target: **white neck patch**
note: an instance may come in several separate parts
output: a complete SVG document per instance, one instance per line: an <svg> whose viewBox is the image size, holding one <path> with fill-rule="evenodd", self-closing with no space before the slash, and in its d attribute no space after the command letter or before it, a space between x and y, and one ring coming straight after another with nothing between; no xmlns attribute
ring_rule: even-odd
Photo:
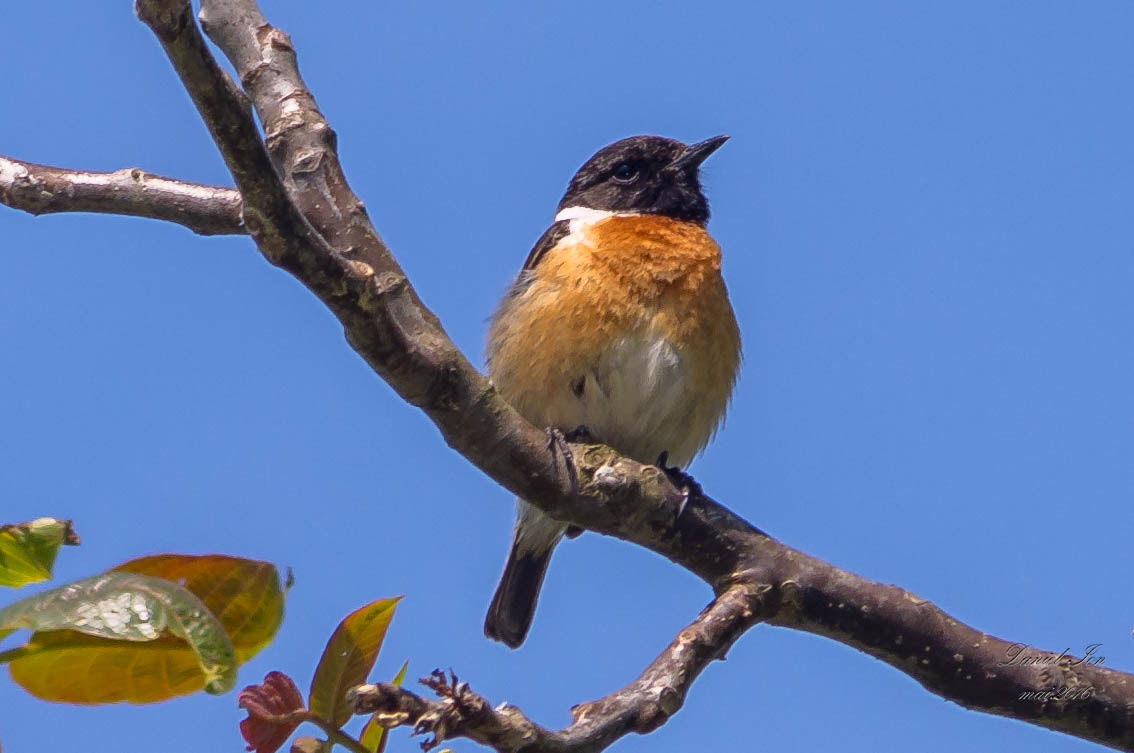
<svg viewBox="0 0 1134 753"><path fill-rule="evenodd" d="M569 221L568 229L572 235L580 233L588 226L610 217L619 216L631 216L639 214L638 212L620 212L596 209L579 206L571 206L563 209L556 214L554 222Z"/></svg>
<svg viewBox="0 0 1134 753"><path fill-rule="evenodd" d="M567 222L567 230L570 235L577 236L595 223L610 217L632 217L639 212L612 212L608 209L591 209L586 206L567 206L556 214L556 222Z"/></svg>
<svg viewBox="0 0 1134 753"><path fill-rule="evenodd" d="M612 211L595 209L579 206L573 206L565 208L558 212L553 221L567 221L584 223L589 224L619 214Z"/></svg>

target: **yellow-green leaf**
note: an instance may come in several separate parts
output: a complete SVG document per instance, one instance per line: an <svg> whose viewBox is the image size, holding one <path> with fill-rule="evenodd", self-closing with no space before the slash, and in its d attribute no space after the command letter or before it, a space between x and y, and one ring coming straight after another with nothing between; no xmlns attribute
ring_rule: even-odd
<svg viewBox="0 0 1134 753"><path fill-rule="evenodd" d="M179 583L199 597L224 626L233 643L239 663L243 664L272 641L283 619L284 598L277 569L270 563L223 555L200 555L160 554L135 559L117 566L115 570L143 573Z"/></svg>
<svg viewBox="0 0 1134 753"><path fill-rule="evenodd" d="M347 690L364 682L374 663L397 604L401 597L374 601L349 615L338 625L328 642L318 665L312 682L308 706L311 711L339 728L352 716L345 697Z"/></svg>
<svg viewBox="0 0 1134 753"><path fill-rule="evenodd" d="M0 654L0 661L8 660L12 678L31 694L46 700L88 704L117 702L150 703L199 691L209 682L194 651L183 641L168 634L144 644L80 634L71 630L53 630L34 633L27 645ZM132 560L109 572L123 576L134 572L175 582L194 594L221 623L233 646L237 664L242 664L267 644L277 631L283 616L283 596L276 569L268 563L220 555L199 556L164 554Z"/></svg>
<svg viewBox="0 0 1134 753"><path fill-rule="evenodd" d="M112 644L150 642L168 634L179 638L193 650L208 693L224 693L235 685L237 663L233 647L221 624L197 596L172 581L136 573L112 571L21 600L0 610L0 629L25 628L38 634L70 631L103 639ZM32 642L12 662L12 666L34 664L43 670L44 644ZM74 677L75 667L54 665L54 672L43 673ZM21 667L13 670L13 677L22 676Z"/></svg>
<svg viewBox="0 0 1134 753"><path fill-rule="evenodd" d="M184 642L169 635L148 643L132 643L105 639L66 630L35 633L26 645L13 650L9 668L12 679L28 692L42 700L80 704L129 703L152 703L197 692L203 689L206 679L196 655Z"/></svg>
<svg viewBox="0 0 1134 753"><path fill-rule="evenodd" d="M385 749L388 729L378 724L375 716L371 716L364 727L359 740L363 747L372 753L381 753ZM392 685L400 687L405 677L408 667L408 660L406 660L392 681Z"/></svg>
<svg viewBox="0 0 1134 753"><path fill-rule="evenodd" d="M27 523L0 526L0 586L15 587L46 580L51 577L51 570L61 544L78 544L78 538L74 533L70 521L51 518L41 518Z"/></svg>

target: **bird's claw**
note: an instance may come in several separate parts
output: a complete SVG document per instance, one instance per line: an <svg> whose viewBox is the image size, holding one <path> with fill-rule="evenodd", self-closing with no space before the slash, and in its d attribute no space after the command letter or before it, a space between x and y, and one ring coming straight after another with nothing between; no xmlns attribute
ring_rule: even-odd
<svg viewBox="0 0 1134 753"><path fill-rule="evenodd" d="M545 429L548 439L547 446L552 455L553 462L558 454L562 456L573 495L579 492L578 480L578 471L569 445L567 436L557 428L549 427Z"/></svg>
<svg viewBox="0 0 1134 753"><path fill-rule="evenodd" d="M682 491L682 500L679 505L675 519L675 523L680 519L691 498L703 494L700 484L689 474L678 467L668 465L668 451L663 451L659 456L656 462L656 466L661 469L675 486Z"/></svg>
<svg viewBox="0 0 1134 753"><path fill-rule="evenodd" d="M565 433L555 428L547 428L546 432L548 436L548 448L553 454L557 452L562 453L573 493L578 493L578 470L568 443L577 442L589 443L597 441L586 425L580 425ZM578 538L586 529L575 525L569 525L566 529L564 535L570 539Z"/></svg>

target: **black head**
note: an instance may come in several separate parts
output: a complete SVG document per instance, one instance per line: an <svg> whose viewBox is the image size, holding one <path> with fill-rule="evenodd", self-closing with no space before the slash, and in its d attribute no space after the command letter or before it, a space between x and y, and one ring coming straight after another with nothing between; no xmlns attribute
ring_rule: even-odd
<svg viewBox="0 0 1134 753"><path fill-rule="evenodd" d="M727 140L728 136L719 136L688 146L678 141L656 136L635 136L615 142L601 149L578 170L571 182L558 208L579 207L602 210L650 213L703 224L709 219L708 203L699 182L699 168L702 162Z"/></svg>

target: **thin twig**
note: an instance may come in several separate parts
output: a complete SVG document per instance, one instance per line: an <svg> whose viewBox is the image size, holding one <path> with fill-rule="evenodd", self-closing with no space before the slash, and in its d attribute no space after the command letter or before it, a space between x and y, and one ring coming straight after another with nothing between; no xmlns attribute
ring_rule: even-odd
<svg viewBox="0 0 1134 753"><path fill-rule="evenodd" d="M734 586L712 602L691 625L685 628L633 683L601 699L573 707L571 725L554 732L532 722L518 708L508 705L495 708L451 674L447 677L437 670L424 682L441 697L440 701L427 700L408 690L388 683L358 686L347 696L356 714L378 713L388 727L408 725L415 733L432 735L421 745L426 751L447 739L464 736L500 751L546 751L550 753L597 753L629 732L648 733L665 723L681 706L695 679L712 660L722 659L732 643L758 619L761 597L759 590L744 586Z"/></svg>
<svg viewBox="0 0 1134 753"><path fill-rule="evenodd" d="M151 218L180 224L200 235L246 234L241 217L242 205L240 194L236 189L190 183L145 172L137 168L128 168L110 172L79 171L41 165L0 156L0 203L35 215L66 212L90 212Z"/></svg>

